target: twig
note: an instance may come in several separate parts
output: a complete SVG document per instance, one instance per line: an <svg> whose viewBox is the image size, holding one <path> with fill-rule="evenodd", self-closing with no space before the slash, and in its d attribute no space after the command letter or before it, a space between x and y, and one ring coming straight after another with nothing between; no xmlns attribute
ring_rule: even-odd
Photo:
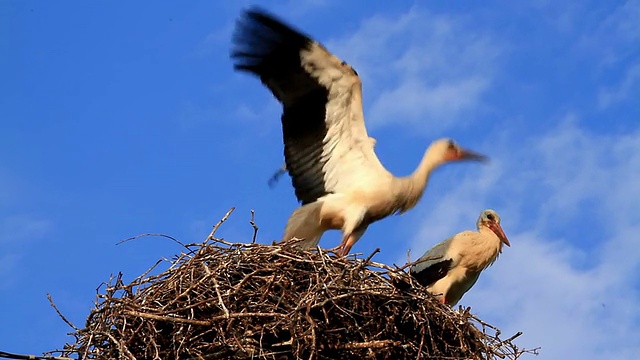
<svg viewBox="0 0 640 360"><path fill-rule="evenodd" d="M171 240L175 242L183 247L188 249L187 246L175 238L171 236L165 234L157 233L143 233L145 234L140 234L120 241L115 244L118 245L143 237L163 237Z"/></svg>
<svg viewBox="0 0 640 360"><path fill-rule="evenodd" d="M363 264L366 266L375 254L379 253L380 252L380 248L377 248L364 260Z"/></svg>
<svg viewBox="0 0 640 360"><path fill-rule="evenodd" d="M213 275L212 280L214 283L214 287L218 298L218 302L219 304L222 308L224 312L226 317L228 318L230 317L230 313L226 306L225 305L224 301L220 292L220 285L217 281L215 277Z"/></svg>
<svg viewBox="0 0 640 360"><path fill-rule="evenodd" d="M50 293L47 293L47 297L51 305L62 320L68 325L72 328L77 331L79 331L79 329L68 320L59 310L53 301L51 296Z"/></svg>
<svg viewBox="0 0 640 360"><path fill-rule="evenodd" d="M255 212L254 210L250 210L251 214L251 218L250 223L254 231L251 243L254 244L255 244L258 231L259 228L258 227L255 222Z"/></svg>
<svg viewBox="0 0 640 360"><path fill-rule="evenodd" d="M113 343L113 344L117 346L120 352L123 353L131 359L135 360L136 358L129 350L125 344L124 345L122 341L118 341L112 334L105 332L98 332L98 334L108 337Z"/></svg>
<svg viewBox="0 0 640 360"><path fill-rule="evenodd" d="M0 358L16 359L23 360L74 360L74 359L66 357L48 356L26 355L12 353L0 351Z"/></svg>
<svg viewBox="0 0 640 360"><path fill-rule="evenodd" d="M148 274L161 263L167 259L160 259L156 261L156 263L147 270L141 275L137 277L132 282L132 283L141 282L145 279Z"/></svg>
<svg viewBox="0 0 640 360"><path fill-rule="evenodd" d="M189 324L205 326L211 326L213 322L221 319L230 318L259 317L268 317L283 318L287 315L278 313L232 313L232 314L213 317L207 321L182 318L170 316L163 316L129 310L125 310L124 313L128 315L155 320Z"/></svg>
<svg viewBox="0 0 640 360"><path fill-rule="evenodd" d="M216 232L221 225L227 220L230 215L235 209L235 207L232 207L224 216L219 222L215 224L212 230L204 242L205 243L213 239Z"/></svg>
<svg viewBox="0 0 640 360"><path fill-rule="evenodd" d="M374 341L369 341L354 343L350 343L340 344L335 346L336 349L350 349L348 350L357 349L377 349L395 346L401 345L399 341L387 340L372 340Z"/></svg>
<svg viewBox="0 0 640 360"><path fill-rule="evenodd" d="M510 342L523 334L523 332L522 331L518 331L517 333L505 340L502 342Z"/></svg>

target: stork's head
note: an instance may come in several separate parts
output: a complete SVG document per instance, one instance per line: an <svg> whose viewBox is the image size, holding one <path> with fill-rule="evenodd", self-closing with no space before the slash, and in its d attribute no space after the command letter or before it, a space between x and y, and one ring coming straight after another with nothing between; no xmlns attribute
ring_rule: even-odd
<svg viewBox="0 0 640 360"><path fill-rule="evenodd" d="M446 138L434 141L429 148L428 152L432 152L435 157L443 163L455 161L469 160L474 161L487 161L488 157L470 150L460 147L456 142L451 139Z"/></svg>
<svg viewBox="0 0 640 360"><path fill-rule="evenodd" d="M496 235L505 245L510 246L510 243L505 234L500 224L501 219L498 214L494 210L490 209L485 209L481 214L478 220L477 225L478 229L481 227L486 227L493 231Z"/></svg>

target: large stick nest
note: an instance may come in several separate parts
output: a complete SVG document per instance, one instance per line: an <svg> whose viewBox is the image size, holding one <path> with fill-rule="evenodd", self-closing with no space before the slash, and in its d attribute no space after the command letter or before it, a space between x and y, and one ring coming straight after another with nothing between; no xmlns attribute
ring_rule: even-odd
<svg viewBox="0 0 640 360"><path fill-rule="evenodd" d="M174 259L166 271L150 276L148 272L126 285L119 274L99 289L96 305L88 317L84 328L74 331L75 344L66 344L60 355L89 359L346 359L491 359L498 358L517 359L522 353L511 342L519 333L507 340L498 339L499 331L471 315L468 309L453 310L441 304L403 270L353 256L341 258L330 252L318 251L300 251L290 243L271 245L231 243L212 237L220 222L205 243L185 246L187 250Z"/></svg>

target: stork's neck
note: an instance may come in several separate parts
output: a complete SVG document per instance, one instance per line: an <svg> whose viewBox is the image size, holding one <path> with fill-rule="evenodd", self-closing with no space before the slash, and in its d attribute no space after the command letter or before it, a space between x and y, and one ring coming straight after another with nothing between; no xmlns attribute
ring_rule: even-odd
<svg viewBox="0 0 640 360"><path fill-rule="evenodd" d="M482 235L484 239L489 240L485 242L487 243L487 248L495 249L491 251L496 251L491 254L491 259L492 257L491 264L497 257L502 251L503 243L497 235L489 227L485 226L478 226L478 232Z"/></svg>
<svg viewBox="0 0 640 360"><path fill-rule="evenodd" d="M403 212L413 208L421 198L428 182L430 175L438 166L442 164L442 159L438 156L428 149L425 153L420 163L411 175L405 177L399 178L402 184L402 194L399 194L402 199L401 210Z"/></svg>

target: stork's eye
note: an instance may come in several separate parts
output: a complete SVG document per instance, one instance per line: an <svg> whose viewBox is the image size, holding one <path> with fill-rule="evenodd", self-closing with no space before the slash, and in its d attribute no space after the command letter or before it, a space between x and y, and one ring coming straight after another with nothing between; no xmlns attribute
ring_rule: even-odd
<svg viewBox="0 0 640 360"><path fill-rule="evenodd" d="M448 143L448 149L454 149L456 147L455 143L451 140L449 140Z"/></svg>
<svg viewBox="0 0 640 360"><path fill-rule="evenodd" d="M489 214L485 217L487 217L487 219L492 221L496 219L495 218L493 214Z"/></svg>

